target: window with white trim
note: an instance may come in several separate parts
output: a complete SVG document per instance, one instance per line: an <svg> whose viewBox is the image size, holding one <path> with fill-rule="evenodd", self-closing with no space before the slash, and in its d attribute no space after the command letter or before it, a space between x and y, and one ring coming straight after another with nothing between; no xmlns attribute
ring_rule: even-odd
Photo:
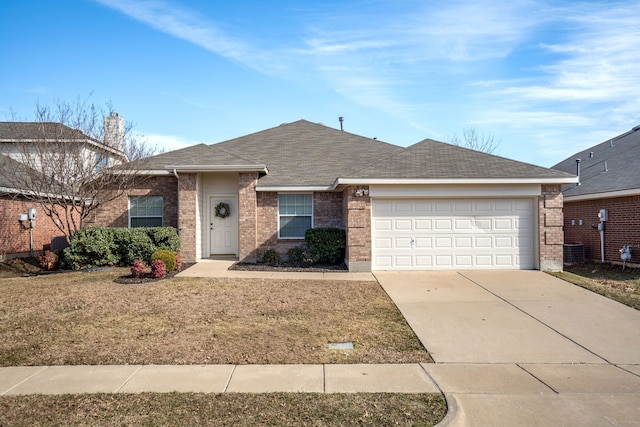
<svg viewBox="0 0 640 427"><path fill-rule="evenodd" d="M163 226L163 196L129 196L129 223L130 227L159 227Z"/></svg>
<svg viewBox="0 0 640 427"><path fill-rule="evenodd" d="M306 230L313 227L313 194L301 194L278 194L278 201L279 223L279 232L278 237L283 239L292 238L304 238Z"/></svg>

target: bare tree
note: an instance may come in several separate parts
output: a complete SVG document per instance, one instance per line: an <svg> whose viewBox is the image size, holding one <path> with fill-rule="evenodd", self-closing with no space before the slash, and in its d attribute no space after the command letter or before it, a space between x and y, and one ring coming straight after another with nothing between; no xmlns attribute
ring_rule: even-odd
<svg viewBox="0 0 640 427"><path fill-rule="evenodd" d="M4 124L0 176L15 190L14 194L37 203L45 214L67 238L69 242L92 212L123 194L127 190L137 185L145 177L139 172L144 159L156 151L143 140L132 134L131 129L110 107L100 108L94 104L79 99L72 103L56 101L53 107L36 104L35 122L24 122L13 120Z"/></svg>
<svg viewBox="0 0 640 427"><path fill-rule="evenodd" d="M457 133L453 133L448 139L451 144L464 147L491 154L497 149L500 144L500 141L496 140L493 134L483 135L479 134L475 128L471 127L468 127L463 130L461 137Z"/></svg>

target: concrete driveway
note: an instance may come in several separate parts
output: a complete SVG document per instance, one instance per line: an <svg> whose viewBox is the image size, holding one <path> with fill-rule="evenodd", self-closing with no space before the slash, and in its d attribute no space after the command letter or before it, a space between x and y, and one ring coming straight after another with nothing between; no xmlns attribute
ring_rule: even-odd
<svg viewBox="0 0 640 427"><path fill-rule="evenodd" d="M375 276L398 307L436 362L424 365L425 369L446 394L452 410L446 422L452 425L480 426L547 425L613 426L636 425L640 422L640 312L538 271L481 271L442 272L376 272Z"/></svg>

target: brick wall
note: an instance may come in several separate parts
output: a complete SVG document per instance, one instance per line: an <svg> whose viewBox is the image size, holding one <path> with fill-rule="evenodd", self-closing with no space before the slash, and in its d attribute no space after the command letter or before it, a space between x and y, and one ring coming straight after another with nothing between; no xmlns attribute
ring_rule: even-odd
<svg viewBox="0 0 640 427"><path fill-rule="evenodd" d="M239 260L246 262L255 262L258 258L257 244L258 240L258 211L257 207L258 199L255 188L257 183L258 173L241 173L239 176Z"/></svg>
<svg viewBox="0 0 640 427"><path fill-rule="evenodd" d="M605 224L604 238L605 246L605 261L612 262L621 262L619 249L626 245L632 245L631 251L632 255L631 263L640 263L640 196L625 197L571 202L564 202L564 230L566 243L580 243L584 244L586 258L601 261L601 253L600 234L597 229L598 219L598 212L602 209L608 209L609 219ZM583 225L579 225L579 220L583 220ZM575 225L570 224L573 219Z"/></svg>
<svg viewBox="0 0 640 427"><path fill-rule="evenodd" d="M163 225L178 228L178 204L177 181L174 176L155 176L147 179L137 188L128 190L125 194L114 200L102 206L97 210L85 221L84 226L128 227L129 223L128 208L129 210L128 196L163 196Z"/></svg>
<svg viewBox="0 0 640 427"><path fill-rule="evenodd" d="M278 239L278 193L274 192L257 192L257 260L262 257L266 249L273 248L284 257L289 249L295 247L303 245L306 241L303 239ZM344 228L342 212L342 193L326 192L317 192L313 194L313 216L314 214L313 224L315 228L324 227L331 227Z"/></svg>
<svg viewBox="0 0 640 427"><path fill-rule="evenodd" d="M24 228L18 221L20 214L26 214L30 208L36 208L36 225L33 229L33 250L38 253L50 247L52 237L65 235L56 226L51 218L44 215L43 210L37 203L20 198L13 198L9 196L0 196L0 260L17 256L28 256L30 249L30 234L29 229ZM27 225L28 221L23 224Z"/></svg>
<svg viewBox="0 0 640 427"><path fill-rule="evenodd" d="M349 265L350 271L370 271L372 255L371 250L371 200L369 196L357 197L355 195L356 187L347 187L343 192L343 215L345 219L345 226L347 233L347 246L346 259ZM360 188L369 188L365 187L357 187Z"/></svg>
<svg viewBox="0 0 640 427"><path fill-rule="evenodd" d="M196 237L197 231L197 174L193 173L183 173L179 175L177 188L178 194L178 229L181 241L181 254L184 260L191 262L196 260L197 254L197 241Z"/></svg>
<svg viewBox="0 0 640 427"><path fill-rule="evenodd" d="M563 267L563 245L564 241L563 228L563 198L560 185L543 185L541 194L538 204L540 225L539 230L540 269L544 271L561 271Z"/></svg>

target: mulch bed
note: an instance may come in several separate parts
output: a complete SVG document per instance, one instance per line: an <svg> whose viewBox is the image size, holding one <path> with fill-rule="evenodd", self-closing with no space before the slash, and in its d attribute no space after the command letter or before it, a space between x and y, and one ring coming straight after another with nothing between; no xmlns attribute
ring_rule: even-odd
<svg viewBox="0 0 640 427"><path fill-rule="evenodd" d="M129 275L121 276L113 280L115 283L124 284L140 284L152 282L156 282L168 279L173 277L177 274L196 263L184 263L181 270L172 271L165 276L161 278L155 278L151 277L150 272L146 272L143 277L139 278Z"/></svg>
<svg viewBox="0 0 640 427"><path fill-rule="evenodd" d="M344 263L336 265L326 265L318 264L308 267L297 265L290 265L286 263L283 263L279 265L272 265L261 263L251 263L235 262L228 270L245 271L255 271L278 272L348 272L348 268Z"/></svg>

